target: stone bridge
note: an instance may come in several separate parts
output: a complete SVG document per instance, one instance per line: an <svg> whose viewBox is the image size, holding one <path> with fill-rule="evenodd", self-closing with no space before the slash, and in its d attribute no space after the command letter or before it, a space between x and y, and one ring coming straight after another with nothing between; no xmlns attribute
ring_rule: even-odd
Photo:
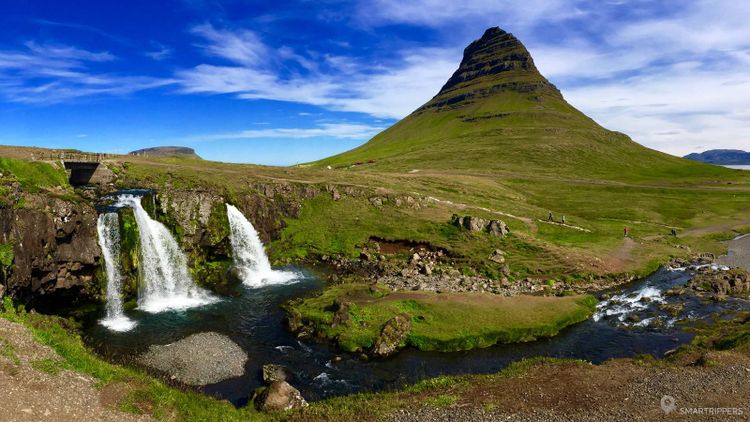
<svg viewBox="0 0 750 422"><path fill-rule="evenodd" d="M114 155L106 154L71 152L62 151L45 154L36 154L32 159L42 161L60 161L68 174L69 182L72 186L82 186L94 184L104 184L110 182L113 176L112 172L105 166L101 164L104 159L112 157Z"/></svg>

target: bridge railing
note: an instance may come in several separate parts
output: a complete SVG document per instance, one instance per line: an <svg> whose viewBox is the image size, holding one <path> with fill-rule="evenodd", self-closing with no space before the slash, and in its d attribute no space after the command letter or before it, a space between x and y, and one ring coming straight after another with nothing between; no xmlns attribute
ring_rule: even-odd
<svg viewBox="0 0 750 422"><path fill-rule="evenodd" d="M32 161L58 161L81 162L88 162L97 163L109 158L116 156L114 154L94 153L88 153L56 151L57 152L38 152L32 153Z"/></svg>

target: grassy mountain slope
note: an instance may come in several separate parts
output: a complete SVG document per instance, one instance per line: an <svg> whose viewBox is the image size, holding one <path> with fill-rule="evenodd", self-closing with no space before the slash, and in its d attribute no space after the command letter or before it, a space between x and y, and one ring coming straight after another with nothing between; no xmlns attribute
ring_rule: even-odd
<svg viewBox="0 0 750 422"><path fill-rule="evenodd" d="M538 72L528 51L516 37L498 28L489 28L482 37L467 47L459 68L433 99L393 126L358 148L320 161L314 164L339 167L363 162L360 168L409 171L413 169L468 170L476 172L504 172L542 174L557 177L578 177L621 180L644 180L667 177L683 177L688 178L715 177L728 174L725 170L691 162L646 148L630 140L626 135L605 129L566 102L559 90Z"/></svg>

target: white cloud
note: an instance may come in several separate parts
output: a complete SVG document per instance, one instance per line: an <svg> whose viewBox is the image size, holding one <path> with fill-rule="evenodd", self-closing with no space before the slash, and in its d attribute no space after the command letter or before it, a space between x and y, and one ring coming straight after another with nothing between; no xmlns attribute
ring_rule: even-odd
<svg viewBox="0 0 750 422"><path fill-rule="evenodd" d="M201 64L191 69L184 69L176 73L185 93L233 94L242 99L262 99L306 103L339 111L362 112L378 117L401 118L420 106L436 93L457 65L460 50L426 48L401 52L401 59L396 65L375 67L346 57L330 56L322 58L327 70L319 70L322 66L310 64L312 60L286 47L274 49L260 43L259 37L246 30L235 33L203 25L197 33L204 36L209 43L203 46L206 52L220 58L232 61L232 65ZM304 72L293 72L283 77L280 68L289 63L300 65ZM266 60L252 52L262 51Z"/></svg>
<svg viewBox="0 0 750 422"><path fill-rule="evenodd" d="M521 2L509 0L469 0L455 1L433 0L412 0L407 2L399 0L371 0L360 2L360 19L371 23L386 22L396 22L439 27L449 23L459 23L463 26L468 24L481 29L483 25L496 25L502 22L511 22L518 27L534 25L542 21L558 21L584 14L576 5L581 1L549 0L528 0Z"/></svg>
<svg viewBox="0 0 750 422"><path fill-rule="evenodd" d="M749 149L750 145L750 109L747 104L750 93L750 76L742 72L672 70L668 72L613 81L600 84L567 89L564 94L570 102L609 128L627 133L637 141L657 149L677 155L682 155L702 149L719 148Z"/></svg>
<svg viewBox="0 0 750 422"><path fill-rule="evenodd" d="M384 129L384 127L363 124L347 123L324 123L312 128L276 128L247 130L238 132L194 136L192 140L203 141L227 140L240 139L269 139L312 138L322 137L344 139L366 140L372 137Z"/></svg>
<svg viewBox="0 0 750 422"><path fill-rule="evenodd" d="M268 54L268 50L266 46L254 32L242 29L235 31L214 28L211 24L202 24L193 28L192 32L200 36L206 40L207 44L201 46L209 55L217 57L221 57L235 63L250 65L263 65L267 62Z"/></svg>
<svg viewBox="0 0 750 422"><path fill-rule="evenodd" d="M108 52L92 52L71 46L38 44L32 41L25 43L26 50L0 51L0 95L13 102L32 104L52 104L78 98L102 95L122 95L175 83L171 80L142 76L122 76L88 71L88 64L93 63L111 62L117 59Z"/></svg>
<svg viewBox="0 0 750 422"><path fill-rule="evenodd" d="M648 146L680 155L702 148L733 148L750 149L750 81L746 71L750 59L750 3L731 0L698 0L671 5L665 9L658 3L643 1L620 2L584 1L516 2L481 0L446 2L435 0L418 0L406 3L395 0L362 1L363 19L375 25L397 23L415 24L461 34L483 25L506 25L521 34L542 73L556 83L570 102L605 126L628 133L636 140ZM548 24L562 24L562 37L550 36Z"/></svg>

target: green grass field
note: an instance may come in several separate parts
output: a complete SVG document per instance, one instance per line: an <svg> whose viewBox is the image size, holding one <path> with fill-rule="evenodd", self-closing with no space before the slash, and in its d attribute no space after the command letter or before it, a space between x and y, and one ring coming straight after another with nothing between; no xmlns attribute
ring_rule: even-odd
<svg viewBox="0 0 750 422"><path fill-rule="evenodd" d="M411 321L411 329L404 343L421 350L456 351L487 347L500 343L512 343L532 341L544 337L551 337L567 326L587 319L594 311L596 300L590 296L571 296L561 297L527 296L503 297L482 293L461 293L401 292L393 293L381 287L374 292L367 285L353 284L343 284L329 287L321 295L287 305L289 313L313 324L319 334L338 343L341 348L349 352L362 351L372 348L382 328L389 319L398 314L406 315ZM333 326L334 314L332 310L335 302L350 302L348 323Z"/></svg>

